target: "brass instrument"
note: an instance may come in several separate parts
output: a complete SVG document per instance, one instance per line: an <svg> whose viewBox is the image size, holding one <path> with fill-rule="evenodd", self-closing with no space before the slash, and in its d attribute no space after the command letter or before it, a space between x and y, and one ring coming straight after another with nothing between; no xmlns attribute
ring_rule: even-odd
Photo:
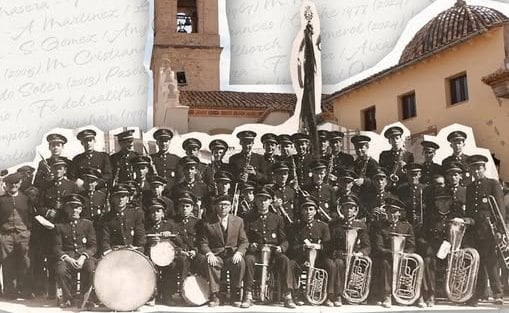
<svg viewBox="0 0 509 313"><path fill-rule="evenodd" d="M355 246L357 240L358 228L348 228L346 231L346 265L343 294L342 295L344 299L351 303L358 304L362 303L367 297L369 293L371 280L371 276L372 260L367 256L354 256L353 254Z"/></svg>
<svg viewBox="0 0 509 313"><path fill-rule="evenodd" d="M451 249L446 272L445 287L445 291L450 301L460 303L468 301L474 294L476 286L480 260L477 250L470 248L461 249L461 245L466 228L464 222L459 222L451 221L449 232L449 238L451 245Z"/></svg>
<svg viewBox="0 0 509 313"><path fill-rule="evenodd" d="M400 169L405 165L405 161L404 163L403 158L404 150L402 149L398 151L398 157L389 176L389 178L393 184L397 184L398 183L400 178L399 177L397 174Z"/></svg>
<svg viewBox="0 0 509 313"><path fill-rule="evenodd" d="M392 239L391 245L393 256L393 265L392 269L393 273L392 280L392 294L397 303L404 305L411 305L421 296L421 288L424 270L424 263L422 257L415 253L404 253L405 239L406 235L397 233L391 233Z"/></svg>
<svg viewBox="0 0 509 313"><path fill-rule="evenodd" d="M506 269L509 269L509 233L506 227L505 222L501 213L498 205L494 196L490 195L487 200L491 209L492 215L490 219L490 217L486 217L491 231L495 241L498 253L499 260L499 264L505 266Z"/></svg>
<svg viewBox="0 0 509 313"><path fill-rule="evenodd" d="M272 293L274 285L273 277L269 271L269 265L272 252L271 249L276 246L269 244L263 244L260 249L261 255L261 263L254 264L262 267L261 272L259 290L259 297L260 301L264 303L272 301Z"/></svg>
<svg viewBox="0 0 509 313"><path fill-rule="evenodd" d="M240 195L241 189L238 182L235 185L234 193L232 203L232 210L234 215L238 215L238 209L240 201ZM247 171L251 161L251 155L252 151L250 149L246 154L245 158L244 167L241 176L246 176L248 175Z"/></svg>
<svg viewBox="0 0 509 313"><path fill-rule="evenodd" d="M281 215L289 222L287 223L293 224L293 221L284 207L283 204L276 206L272 204L270 206L274 212L275 213L279 215ZM275 196L275 198L274 201L276 198Z"/></svg>
<svg viewBox="0 0 509 313"><path fill-rule="evenodd" d="M315 305L319 305L323 303L326 299L327 295L328 273L324 269L314 268L317 255L317 249L311 248L307 249L308 257L308 265L306 281L306 290L305 295L306 299L310 304ZM309 243L308 239L306 239L308 242Z"/></svg>

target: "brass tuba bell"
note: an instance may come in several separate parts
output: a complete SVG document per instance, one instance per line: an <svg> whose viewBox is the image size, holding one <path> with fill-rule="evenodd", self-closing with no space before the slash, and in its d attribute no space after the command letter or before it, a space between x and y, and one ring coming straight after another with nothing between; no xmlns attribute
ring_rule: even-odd
<svg viewBox="0 0 509 313"><path fill-rule="evenodd" d="M354 256L353 254L355 246L357 240L358 228L348 228L346 231L346 268L345 273L344 286L342 295L344 299L351 303L358 304L362 303L367 297L369 293L371 280L371 276L372 260L367 256Z"/></svg>

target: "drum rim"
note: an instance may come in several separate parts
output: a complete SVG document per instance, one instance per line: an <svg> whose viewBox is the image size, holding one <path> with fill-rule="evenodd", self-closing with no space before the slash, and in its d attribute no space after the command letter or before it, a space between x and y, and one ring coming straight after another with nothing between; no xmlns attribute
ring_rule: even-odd
<svg viewBox="0 0 509 313"><path fill-rule="evenodd" d="M182 290L181 294L186 303L197 306L201 306L207 303L210 295L210 286L208 280L200 275L193 274L188 276L183 280L183 283ZM200 280L206 284L209 288L208 289L208 294L204 296L204 302L200 304L195 303L191 301L189 297L186 294L184 286L189 279L194 279L198 282Z"/></svg>

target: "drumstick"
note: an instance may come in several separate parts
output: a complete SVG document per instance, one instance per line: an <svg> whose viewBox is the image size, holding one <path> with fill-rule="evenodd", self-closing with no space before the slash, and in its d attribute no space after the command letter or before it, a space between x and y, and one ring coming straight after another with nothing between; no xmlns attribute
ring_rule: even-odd
<svg viewBox="0 0 509 313"><path fill-rule="evenodd" d="M173 234L169 236L164 236L160 233L155 233L153 234L147 234L144 236L149 237L159 237L170 238L174 238L178 235L174 234Z"/></svg>

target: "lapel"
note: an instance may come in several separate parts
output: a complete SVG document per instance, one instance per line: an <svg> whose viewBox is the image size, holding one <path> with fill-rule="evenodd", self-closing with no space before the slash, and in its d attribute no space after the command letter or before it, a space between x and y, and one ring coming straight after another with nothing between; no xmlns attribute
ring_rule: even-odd
<svg viewBox="0 0 509 313"><path fill-rule="evenodd" d="M222 230L221 226L220 222L221 223L220 219L218 217L217 221L211 224L212 229L215 231L216 235L219 239L219 241L222 243L223 247L225 244Z"/></svg>

